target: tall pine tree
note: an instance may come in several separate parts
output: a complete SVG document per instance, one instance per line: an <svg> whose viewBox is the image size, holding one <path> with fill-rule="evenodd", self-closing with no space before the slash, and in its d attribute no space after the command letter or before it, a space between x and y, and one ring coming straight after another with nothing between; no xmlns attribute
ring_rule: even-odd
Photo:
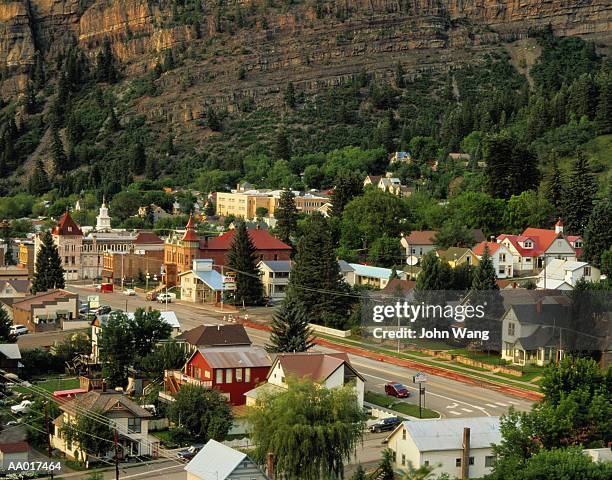
<svg viewBox="0 0 612 480"><path fill-rule="evenodd" d="M31 194L39 196L48 191L50 187L49 184L49 179L44 167L42 160L38 158L33 172L29 179L28 188Z"/></svg>
<svg viewBox="0 0 612 480"><path fill-rule="evenodd" d="M280 196L279 203L274 212L275 217L277 222L275 228L275 233L280 240L289 245L292 245L292 238L297 232L298 212L295 203L295 196L291 190L285 189Z"/></svg>
<svg viewBox="0 0 612 480"><path fill-rule="evenodd" d="M35 271L32 283L32 292L36 293L58 288L64 288L65 284L64 273L57 247L54 243L51 233L48 231L42 235L42 244L36 258Z"/></svg>
<svg viewBox="0 0 612 480"><path fill-rule="evenodd" d="M309 328L307 316L302 307L289 297L275 313L271 326L270 343L266 346L266 350L271 353L292 352L304 352L310 349L315 344L312 340L312 330Z"/></svg>
<svg viewBox="0 0 612 480"><path fill-rule="evenodd" d="M577 235L581 235L585 228L593 208L593 202L597 187L589 166L588 161L584 155L580 152L573 166L564 195L563 204L563 219L569 233Z"/></svg>
<svg viewBox="0 0 612 480"><path fill-rule="evenodd" d="M348 295L349 289L342 277L333 247L328 224L325 218L319 212L314 212L308 217L303 234L298 241L296 254L287 290L287 297L294 301L308 314L310 322L337 328L343 328L348 317L352 302Z"/></svg>
<svg viewBox="0 0 612 480"><path fill-rule="evenodd" d="M609 198L604 198L597 203L593 209L584 233L584 247L581 258L600 269L602 262L602 256L612 245L612 200Z"/></svg>
<svg viewBox="0 0 612 480"><path fill-rule="evenodd" d="M557 217L560 217L562 213L562 207L564 191L563 179L558 164L558 157L555 151L550 156L552 165L550 172L548 175L544 192L546 199L553 205Z"/></svg>
<svg viewBox="0 0 612 480"><path fill-rule="evenodd" d="M5 343L15 343L17 339L15 335L11 333L12 321L5 309L0 307L0 344Z"/></svg>
<svg viewBox="0 0 612 480"><path fill-rule="evenodd" d="M52 157L54 165L54 170L56 175L60 175L63 174L69 170L69 167L67 163L67 159L63 144L57 129L53 128L52 131Z"/></svg>
<svg viewBox="0 0 612 480"><path fill-rule="evenodd" d="M227 256L228 260L228 268L236 272L236 281L235 300L236 304L255 305L259 305L263 303L263 285L260 276L260 272L257 267L256 249L250 237L245 222L240 222L236 228L231 246Z"/></svg>

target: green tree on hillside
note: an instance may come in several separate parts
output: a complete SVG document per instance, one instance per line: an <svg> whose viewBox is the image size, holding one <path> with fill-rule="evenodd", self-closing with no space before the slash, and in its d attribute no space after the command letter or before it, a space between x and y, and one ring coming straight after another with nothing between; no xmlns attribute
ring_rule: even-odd
<svg viewBox="0 0 612 480"><path fill-rule="evenodd" d="M236 228L231 247L227 255L228 261L228 269L232 270L236 272L236 289L234 293L235 303L239 305L244 303L246 305L260 305L263 301L263 286L260 276L260 272L257 267L256 249L250 237L245 223L240 221Z"/></svg>
<svg viewBox="0 0 612 480"><path fill-rule="evenodd" d="M584 248L582 252L582 259L599 268L602 264L602 254L612 246L612 200L609 198L605 198L597 202L594 207L587 224L584 233Z"/></svg>
<svg viewBox="0 0 612 480"><path fill-rule="evenodd" d="M51 233L48 231L42 235L41 243L41 247L36 256L35 271L31 288L33 293L37 293L58 288L64 288L65 284L64 271L58 251L57 247L54 243Z"/></svg>
<svg viewBox="0 0 612 480"><path fill-rule="evenodd" d="M350 172L342 171L335 180L335 184L330 199L332 204L331 211L331 216L336 217L340 217L342 214L346 205L354 198L362 193L363 189L363 180L357 172Z"/></svg>
<svg viewBox="0 0 612 480"><path fill-rule="evenodd" d="M17 341L17 337L11 333L12 321L8 314L4 308L0 307L0 344L5 343L14 343Z"/></svg>
<svg viewBox="0 0 612 480"><path fill-rule="evenodd" d="M563 220L568 233L579 235L583 233L590 216L593 209L593 202L597 187L590 168L589 163L584 154L580 153L574 163L572 169L564 195L563 204Z"/></svg>
<svg viewBox="0 0 612 480"><path fill-rule="evenodd" d="M49 180L48 176L43 164L42 160L39 158L36 163L34 170L28 181L28 189L30 193L36 196L39 196L45 193L50 189Z"/></svg>

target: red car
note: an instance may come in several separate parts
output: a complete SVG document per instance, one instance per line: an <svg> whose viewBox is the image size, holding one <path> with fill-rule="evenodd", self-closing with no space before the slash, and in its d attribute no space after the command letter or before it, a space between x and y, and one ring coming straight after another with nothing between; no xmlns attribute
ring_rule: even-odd
<svg viewBox="0 0 612 480"><path fill-rule="evenodd" d="M403 384L395 382L390 382L385 385L385 392L387 395L394 396L400 398L406 398L410 396L410 394L407 388Z"/></svg>

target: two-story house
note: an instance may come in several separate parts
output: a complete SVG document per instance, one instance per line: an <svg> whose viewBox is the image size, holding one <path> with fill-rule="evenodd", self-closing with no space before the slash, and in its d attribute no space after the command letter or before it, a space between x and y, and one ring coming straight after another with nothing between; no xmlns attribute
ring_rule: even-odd
<svg viewBox="0 0 612 480"><path fill-rule="evenodd" d="M536 364L542 366L552 361L561 360L564 351L562 333L569 322L570 312L568 308L556 302L545 302L539 300L535 303L511 305L502 318L502 347L501 358L516 365Z"/></svg>
<svg viewBox="0 0 612 480"><path fill-rule="evenodd" d="M54 420L54 430L51 436L51 443L53 447L59 450L69 458L85 461L90 454L65 434L66 428L77 423L80 416L92 413L105 417L118 432L119 457L151 455L155 456L159 446L159 441L154 437L148 434L148 421L152 414L124 395L114 391L92 390L66 402L62 402L58 404L62 414ZM108 458L115 454L113 444L109 443Z"/></svg>
<svg viewBox="0 0 612 480"><path fill-rule="evenodd" d="M191 355L200 347L228 347L232 346L249 347L252 343L246 332L244 326L237 324L216 324L214 325L200 325L177 336L175 339L178 343L184 345L185 349Z"/></svg>
<svg viewBox="0 0 612 480"><path fill-rule="evenodd" d="M512 278L514 274L513 268L514 264L514 257L508 248L503 243L489 242L483 241L474 247L473 252L478 258L480 262L484 254L485 248L488 248L488 254L490 257L494 266L495 271L498 278Z"/></svg>
<svg viewBox="0 0 612 480"><path fill-rule="evenodd" d="M192 355L186 363L182 371L170 370L166 371L164 380L166 395L172 395L178 391L183 384L193 384L208 388L214 388L220 391L232 405L243 405L245 401L244 394L264 381L272 362L263 348L254 346L231 346L227 347L200 347Z"/></svg>
<svg viewBox="0 0 612 480"><path fill-rule="evenodd" d="M269 391L281 391L288 388L288 379L292 377L298 379L308 378L326 388L338 388L347 385L353 386L359 405L363 407L365 384L365 380L351 364L346 353L336 353L332 354L303 352L304 353L282 353L277 355L267 375L267 383L245 393L247 405L256 405L258 393Z"/></svg>
<svg viewBox="0 0 612 480"><path fill-rule="evenodd" d="M261 260L258 265L258 270L262 273L261 277L265 296L271 299L280 299L285 297L286 289L289 282L289 278L292 264L291 260L279 260L275 261L271 260Z"/></svg>

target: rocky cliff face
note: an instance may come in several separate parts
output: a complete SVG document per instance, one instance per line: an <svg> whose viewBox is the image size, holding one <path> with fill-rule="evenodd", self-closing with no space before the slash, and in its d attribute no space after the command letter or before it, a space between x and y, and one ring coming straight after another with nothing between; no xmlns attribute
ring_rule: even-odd
<svg viewBox="0 0 612 480"><path fill-rule="evenodd" d="M142 72L159 61L162 51L179 46L192 60L182 72L160 79L162 86L182 85L182 103L189 112L179 113L183 118L199 115L187 92L198 84L211 101L229 103L237 95L258 97L275 91L290 78L307 90L339 82L365 68L374 73L387 71L400 60L410 74L416 75L425 70L447 68L455 62L467 60L500 41L525 37L530 30L550 25L559 35L588 35L607 44L612 30L612 7L608 0L348 0L341 2L307 0L286 8L266 8L261 0L228 1L226 10L219 12L207 2L200 2L197 19L186 21L184 16L177 20L175 2L168 0L25 0L0 2L0 61L5 95L17 93L25 84L25 74L38 49L49 60L68 45L76 44L93 57L106 37L110 39L115 53L128 75ZM236 92L236 73L242 67L248 76ZM251 22L237 26L236 15L238 7Z"/></svg>

